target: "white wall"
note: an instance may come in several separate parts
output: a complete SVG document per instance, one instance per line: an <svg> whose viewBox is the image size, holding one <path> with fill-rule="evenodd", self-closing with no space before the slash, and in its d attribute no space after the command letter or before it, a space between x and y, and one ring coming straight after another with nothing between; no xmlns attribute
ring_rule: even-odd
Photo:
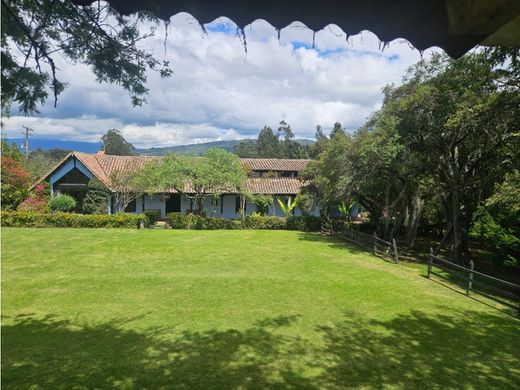
<svg viewBox="0 0 520 390"><path fill-rule="evenodd" d="M236 195L225 195L218 198L218 205L212 205L212 197L209 196L204 199L204 209L207 216L212 216L230 219L238 219L239 217L235 212L235 201ZM140 213L145 210L154 209L158 209L161 213L161 217L165 217L165 200L163 194L157 194L153 195L144 195L144 209L143 206L142 197L136 198L136 213ZM274 215L283 217L284 215L276 199L280 199L287 205L287 196L274 197L274 203L267 215L272 216ZM180 212L184 214L190 210L190 198L181 195L181 207ZM256 210L256 206L251 201L247 201L246 211L246 215L250 215ZM293 215L301 215L301 210L296 206ZM317 208L310 213L319 217L319 208ZM221 203L222 199L224 206L221 214ZM273 215L273 207L275 212ZM197 206L193 205L194 209Z"/></svg>

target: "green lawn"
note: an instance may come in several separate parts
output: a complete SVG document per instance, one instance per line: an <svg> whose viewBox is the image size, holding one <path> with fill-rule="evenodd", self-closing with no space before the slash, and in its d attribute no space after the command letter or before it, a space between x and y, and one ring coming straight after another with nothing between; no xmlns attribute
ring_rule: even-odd
<svg viewBox="0 0 520 390"><path fill-rule="evenodd" d="M20 229L2 229L2 384L5 389L25 388L179 388L184 389L263 388L455 388L496 389L518 388L520 381L520 320L423 277L425 266L395 265L315 234L283 231L227 231Z"/></svg>

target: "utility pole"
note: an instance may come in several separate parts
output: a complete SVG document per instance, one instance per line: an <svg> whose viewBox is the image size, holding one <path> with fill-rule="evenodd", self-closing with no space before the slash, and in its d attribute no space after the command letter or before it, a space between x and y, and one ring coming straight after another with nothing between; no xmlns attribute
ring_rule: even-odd
<svg viewBox="0 0 520 390"><path fill-rule="evenodd" d="M29 138L32 134L30 133L34 132L34 130L24 125L23 128L26 130L21 132L25 139L24 147L25 149L25 155L27 159L29 155Z"/></svg>

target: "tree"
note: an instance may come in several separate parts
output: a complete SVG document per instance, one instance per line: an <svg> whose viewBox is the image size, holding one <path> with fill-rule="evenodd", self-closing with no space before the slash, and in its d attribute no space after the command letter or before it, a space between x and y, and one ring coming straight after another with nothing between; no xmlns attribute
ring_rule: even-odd
<svg viewBox="0 0 520 390"><path fill-rule="evenodd" d="M113 212L124 212L128 205L146 192L149 187L149 178L142 168L139 172L134 172L123 170L115 171L110 175L110 179L112 186L112 191L111 195L113 202Z"/></svg>
<svg viewBox="0 0 520 390"><path fill-rule="evenodd" d="M330 138L332 138L339 134L344 135L346 134L345 130L342 126L340 122L336 122L335 124L334 122L334 126L330 134Z"/></svg>
<svg viewBox="0 0 520 390"><path fill-rule="evenodd" d="M277 136L270 127L266 126L260 131L257 141L256 140L257 154L258 156L264 158L277 158L281 156L281 152L280 147L279 140Z"/></svg>
<svg viewBox="0 0 520 390"><path fill-rule="evenodd" d="M196 212L203 213L203 200L207 195L217 196L222 193L243 189L246 178L246 174L240 163L238 157L222 149L214 148L207 150L203 157L169 154L160 163L152 162L147 165L140 175L145 183L142 187L146 187L155 191L166 191L174 189L179 193L194 201L197 207Z"/></svg>
<svg viewBox="0 0 520 390"><path fill-rule="evenodd" d="M88 214L106 214L108 211L108 201L110 194L110 190L105 187L98 179L94 178L88 182L88 190L83 201L83 213Z"/></svg>
<svg viewBox="0 0 520 390"><path fill-rule="evenodd" d="M1 8L2 27L1 36L1 60L2 110L4 114L9 113L12 103L17 103L20 111L27 115L38 111L38 107L48 98L48 89L52 91L55 106L59 95L66 86L58 77L59 70L55 60L60 56L74 62L80 62L90 66L98 82L103 82L119 84L130 94L133 105L140 105L145 101L147 70L158 71L163 78L171 75L171 70L167 62L160 63L153 55L142 48L141 41L154 33L155 27L147 34L141 34L138 27L143 20L157 20L149 14L141 13L132 17L125 17L113 10L108 3L95 2L91 5L79 6L70 1L37 0L3 0Z"/></svg>
<svg viewBox="0 0 520 390"><path fill-rule="evenodd" d="M1 201L2 209L16 209L20 203L28 197L29 193L28 189L30 185L30 174L25 168L22 163L22 155L15 144L9 145L2 139L1 177Z"/></svg>
<svg viewBox="0 0 520 390"><path fill-rule="evenodd" d="M107 155L114 155L127 156L136 155L135 148L132 144L125 140L120 131L116 129L109 129L107 133L102 136L101 140L103 145L103 149Z"/></svg>

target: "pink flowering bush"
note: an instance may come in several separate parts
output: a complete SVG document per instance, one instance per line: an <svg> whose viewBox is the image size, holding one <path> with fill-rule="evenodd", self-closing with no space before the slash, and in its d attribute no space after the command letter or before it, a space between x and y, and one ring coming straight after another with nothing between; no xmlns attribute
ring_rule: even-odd
<svg viewBox="0 0 520 390"><path fill-rule="evenodd" d="M28 211L38 213L45 213L49 211L49 200L47 188L48 187L47 183L43 183L36 186L29 197L18 206L18 211Z"/></svg>

